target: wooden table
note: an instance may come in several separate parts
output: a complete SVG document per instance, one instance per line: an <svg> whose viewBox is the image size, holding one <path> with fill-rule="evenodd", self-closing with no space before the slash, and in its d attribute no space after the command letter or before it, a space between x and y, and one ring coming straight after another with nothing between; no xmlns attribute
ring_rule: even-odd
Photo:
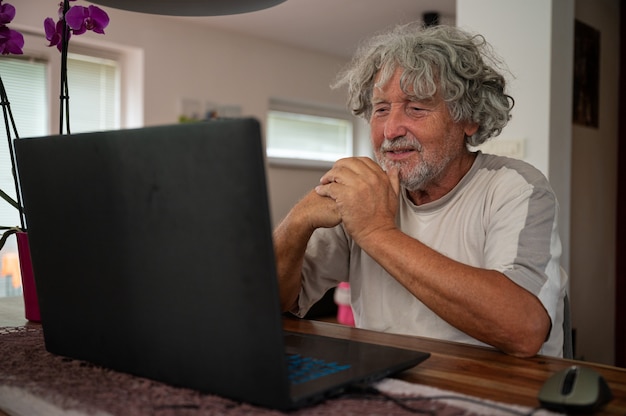
<svg viewBox="0 0 626 416"><path fill-rule="evenodd" d="M491 349L418 337L396 335L352 328L328 322L302 320L294 318L284 318L284 326L285 330L307 333L311 333L340 338L357 340L430 352L431 357L419 365L396 376L401 380L510 404L515 404L533 407L538 406L537 395L540 388L546 379L555 372L575 364L595 369L604 376L611 388L615 397L598 415L626 415L626 369L598 364L540 356L529 359L523 359L512 357ZM38 326L24 319L22 297L16 298L0 298L0 326Z"/></svg>
<svg viewBox="0 0 626 416"><path fill-rule="evenodd" d="M284 325L286 330L350 339L423 351L431 353L431 357L419 365L395 377L403 380L505 403L534 407L540 405L536 397L544 381L555 372L575 364L595 369L605 377L615 397L603 410L602 415L626 415L626 369L598 364L540 356L528 359L516 358L491 349L419 337L411 337L363 330L330 323L285 318Z"/></svg>

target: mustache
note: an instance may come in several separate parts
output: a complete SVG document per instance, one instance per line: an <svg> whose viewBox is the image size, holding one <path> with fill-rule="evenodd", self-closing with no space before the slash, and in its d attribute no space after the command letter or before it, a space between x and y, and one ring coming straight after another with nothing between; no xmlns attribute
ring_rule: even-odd
<svg viewBox="0 0 626 416"><path fill-rule="evenodd" d="M393 139L385 139L379 148L380 152L390 152L406 150L414 150L418 152L422 152L422 146L420 142L416 139L405 136L401 136Z"/></svg>

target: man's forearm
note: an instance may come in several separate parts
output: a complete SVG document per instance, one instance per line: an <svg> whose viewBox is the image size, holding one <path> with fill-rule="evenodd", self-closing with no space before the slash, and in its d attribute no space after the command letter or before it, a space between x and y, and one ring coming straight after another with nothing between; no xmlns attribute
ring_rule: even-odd
<svg viewBox="0 0 626 416"><path fill-rule="evenodd" d="M332 227L340 223L341 219L335 207L335 202L331 199L317 195L316 191L310 191L302 200L298 202L274 231L274 242L278 280L280 289L281 306L284 312L290 310L296 305L301 288L302 276L302 267L307 244L315 229L322 227Z"/></svg>
<svg viewBox="0 0 626 416"><path fill-rule="evenodd" d="M305 229L292 222L289 216L274 230L274 246L279 287L280 291L281 307L283 311L291 310L296 305L301 286L301 273L304 256L307 244L312 232Z"/></svg>

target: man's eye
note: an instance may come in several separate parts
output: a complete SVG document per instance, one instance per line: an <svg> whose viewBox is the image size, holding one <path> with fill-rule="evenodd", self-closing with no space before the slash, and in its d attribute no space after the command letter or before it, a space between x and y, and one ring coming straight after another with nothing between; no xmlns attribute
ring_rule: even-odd
<svg viewBox="0 0 626 416"><path fill-rule="evenodd" d="M422 107L415 105L411 105L410 107L409 105L407 111L412 114L419 113L423 111L424 110Z"/></svg>

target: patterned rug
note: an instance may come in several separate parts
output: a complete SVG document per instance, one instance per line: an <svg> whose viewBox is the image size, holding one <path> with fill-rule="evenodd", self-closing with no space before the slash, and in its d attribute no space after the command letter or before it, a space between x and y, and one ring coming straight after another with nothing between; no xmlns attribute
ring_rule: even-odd
<svg viewBox="0 0 626 416"><path fill-rule="evenodd" d="M47 416L64 415L140 415L170 416L203 415L280 415L284 413L174 386L114 371L82 361L70 359L48 353L44 348L43 334L40 328L19 327L15 328L0 328L0 409L10 415ZM532 413L534 409L501 405L491 402L486 402L424 386L420 386L387 378L375 386L383 393L369 392L355 392L289 413L295 416L339 415L381 415L389 416L415 414L440 415L500 415L549 414L543 411Z"/></svg>

